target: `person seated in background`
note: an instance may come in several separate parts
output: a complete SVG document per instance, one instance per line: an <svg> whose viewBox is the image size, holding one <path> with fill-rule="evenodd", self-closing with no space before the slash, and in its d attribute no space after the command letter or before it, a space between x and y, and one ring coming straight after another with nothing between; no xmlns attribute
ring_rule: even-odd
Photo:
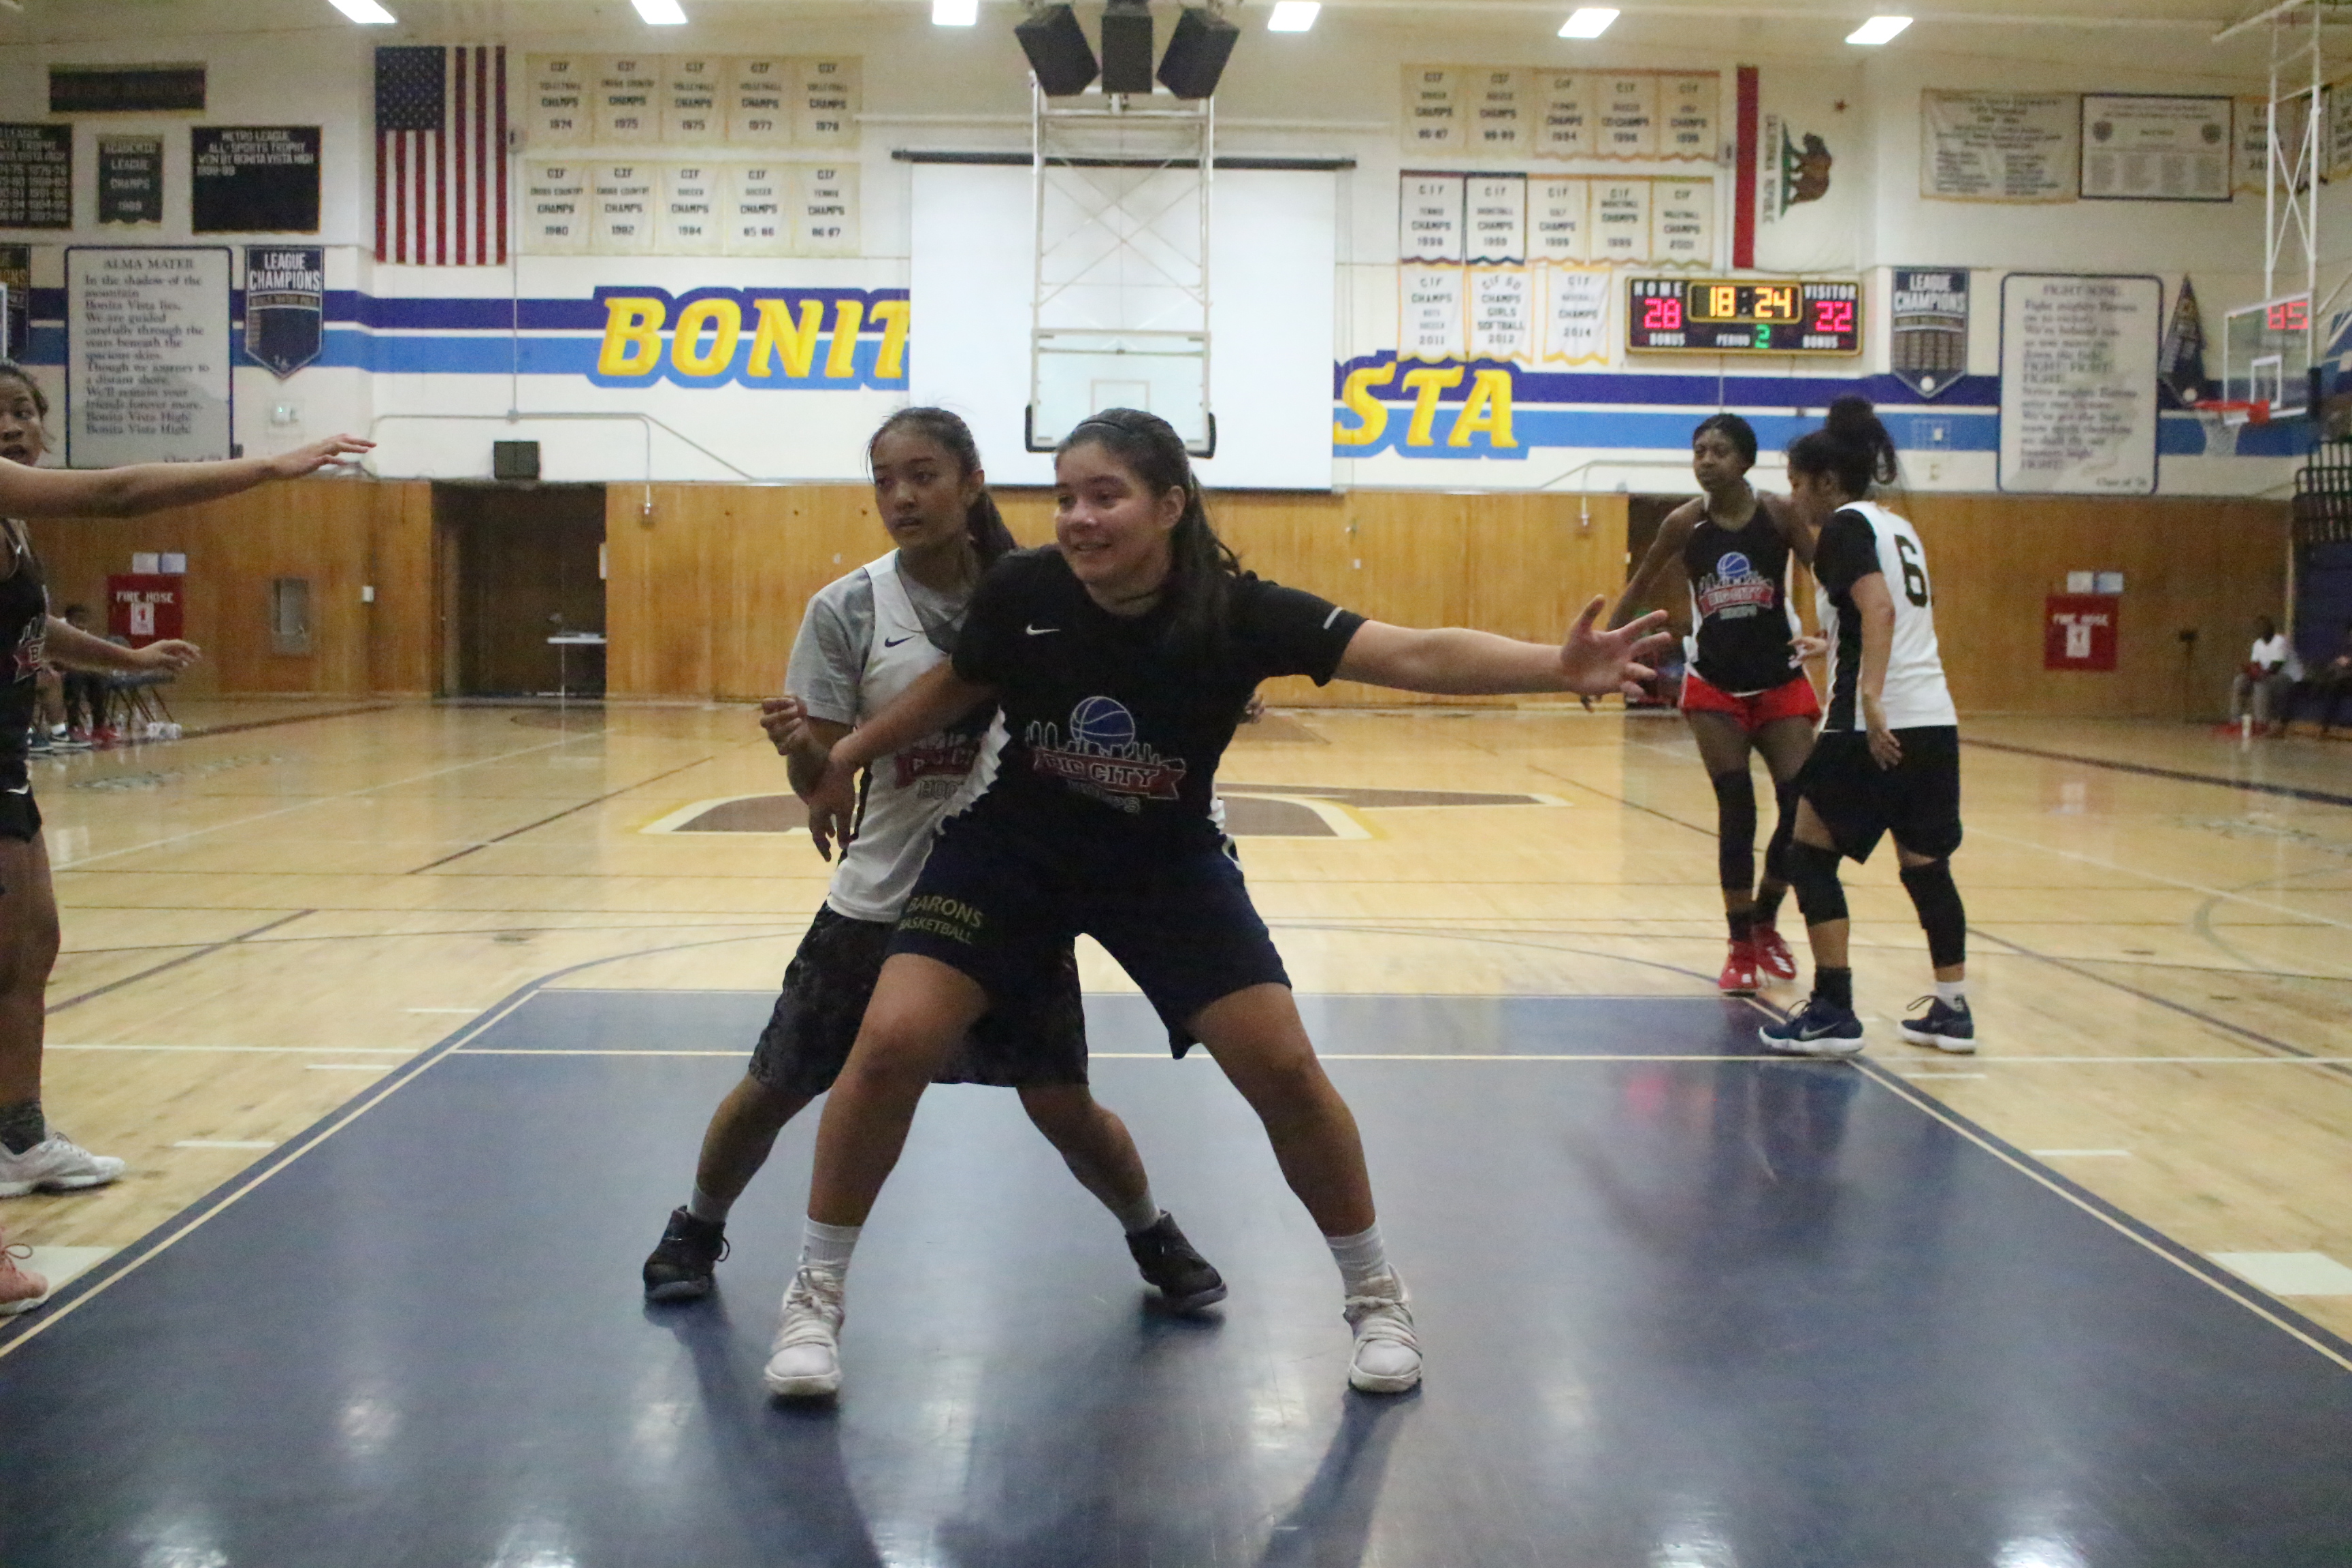
<svg viewBox="0 0 2352 1568"><path fill-rule="evenodd" d="M2294 689L2297 694L2306 694L2313 700L2320 718L2320 734L2324 739L2335 724L2336 713L2347 699L2352 699L2352 621L2347 621L2336 654L2315 668Z"/></svg>
<svg viewBox="0 0 2352 1568"><path fill-rule="evenodd" d="M2255 617L2256 635L2246 663L2233 680L2229 715L2231 723L2242 721L2250 713L2254 729L2266 731L2273 727L2273 713L2278 715L2277 728L2283 731L2286 700L2301 671L2290 643L2269 616Z"/></svg>
<svg viewBox="0 0 2352 1568"><path fill-rule="evenodd" d="M93 670L68 668L62 673L62 700L64 733L75 742L89 742L108 728L109 688L105 675ZM61 618L77 630L90 632L89 607L79 603L67 605Z"/></svg>

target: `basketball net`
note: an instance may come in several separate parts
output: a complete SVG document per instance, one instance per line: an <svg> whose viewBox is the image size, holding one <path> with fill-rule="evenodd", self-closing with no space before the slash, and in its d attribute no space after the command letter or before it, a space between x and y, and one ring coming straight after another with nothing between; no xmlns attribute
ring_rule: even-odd
<svg viewBox="0 0 2352 1568"><path fill-rule="evenodd" d="M2204 430L2206 457L2235 457L2239 433L2247 425L2267 425L2271 407L2267 402L2211 401L2196 403L2190 406Z"/></svg>

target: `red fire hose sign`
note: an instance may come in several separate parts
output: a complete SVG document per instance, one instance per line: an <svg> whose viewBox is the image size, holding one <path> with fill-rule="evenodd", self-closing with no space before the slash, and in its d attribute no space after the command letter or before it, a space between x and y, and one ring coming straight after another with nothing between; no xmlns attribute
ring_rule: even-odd
<svg viewBox="0 0 2352 1568"><path fill-rule="evenodd" d="M2047 596L2045 617L2045 670L2113 671L2116 668L2119 596L2099 595L2054 595Z"/></svg>
<svg viewBox="0 0 2352 1568"><path fill-rule="evenodd" d="M156 641L180 638L183 635L184 578L177 575L148 574L120 574L108 578L108 632L124 637L136 648Z"/></svg>

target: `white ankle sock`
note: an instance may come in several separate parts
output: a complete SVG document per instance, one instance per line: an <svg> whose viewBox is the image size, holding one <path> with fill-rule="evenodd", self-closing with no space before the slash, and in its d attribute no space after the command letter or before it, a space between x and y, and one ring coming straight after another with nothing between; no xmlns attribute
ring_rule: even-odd
<svg viewBox="0 0 2352 1568"><path fill-rule="evenodd" d="M1364 1286L1393 1277L1393 1272L1387 1259L1378 1223L1353 1236L1325 1237L1341 1274L1346 1292L1352 1296L1365 1293Z"/></svg>
<svg viewBox="0 0 2352 1568"><path fill-rule="evenodd" d="M694 1187L687 1208L691 1217L708 1223L724 1223L731 1207L731 1201L724 1202L715 1198L700 1188L698 1183Z"/></svg>
<svg viewBox="0 0 2352 1568"><path fill-rule="evenodd" d="M863 1227L829 1226L806 1218L800 1261L803 1266L825 1268L837 1273L845 1272Z"/></svg>
<svg viewBox="0 0 2352 1568"><path fill-rule="evenodd" d="M1965 979L1955 981L1935 981L1934 987L1937 997L1948 1006L1963 1008L1966 1005L1967 986Z"/></svg>
<svg viewBox="0 0 2352 1568"><path fill-rule="evenodd" d="M1108 1205L1127 1235L1133 1236L1149 1229L1157 1223L1162 1213L1147 1184L1141 1194L1127 1205Z"/></svg>

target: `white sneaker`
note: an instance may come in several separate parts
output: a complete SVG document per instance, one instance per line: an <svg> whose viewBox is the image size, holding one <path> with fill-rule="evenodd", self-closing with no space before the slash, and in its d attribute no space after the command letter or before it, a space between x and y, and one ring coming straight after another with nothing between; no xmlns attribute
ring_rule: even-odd
<svg viewBox="0 0 2352 1568"><path fill-rule="evenodd" d="M1345 1305L1345 1318L1356 1333L1349 1376L1350 1385L1360 1392L1400 1394L1419 1385L1423 1363L1406 1291L1393 1273L1372 1282L1368 1293L1348 1297Z"/></svg>
<svg viewBox="0 0 2352 1568"><path fill-rule="evenodd" d="M108 1184L123 1175L127 1163L119 1158L91 1154L52 1128L47 1140L20 1153L11 1153L0 1147L0 1197L24 1196L39 1190L62 1191L84 1189Z"/></svg>
<svg viewBox="0 0 2352 1568"><path fill-rule="evenodd" d="M771 1356L763 1370L763 1381L770 1393L782 1398L828 1398L838 1393L842 1379L838 1352L838 1333L844 1319L844 1275L836 1270L803 1266L783 1298L782 1320Z"/></svg>

